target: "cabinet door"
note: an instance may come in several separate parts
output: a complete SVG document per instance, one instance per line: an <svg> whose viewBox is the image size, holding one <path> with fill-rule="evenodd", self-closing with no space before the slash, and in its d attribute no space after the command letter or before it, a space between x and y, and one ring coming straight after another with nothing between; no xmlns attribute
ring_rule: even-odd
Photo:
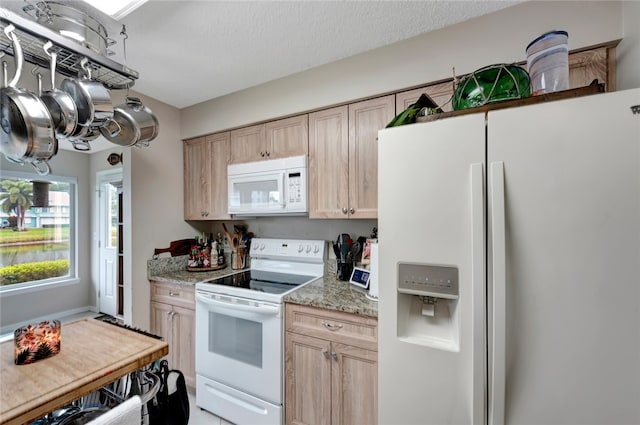
<svg viewBox="0 0 640 425"><path fill-rule="evenodd" d="M570 88L577 88L589 85L595 78L601 83L606 83L605 91L615 91L615 47L601 47L601 48L580 52L573 53L569 55L569 72Z"/></svg>
<svg viewBox="0 0 640 425"><path fill-rule="evenodd" d="M290 425L302 424L315 425L329 425L331 421L331 369L330 342L324 340L286 332L285 383L285 407L286 423Z"/></svg>
<svg viewBox="0 0 640 425"><path fill-rule="evenodd" d="M210 184L211 188L210 195L210 204L207 209L208 214L205 218L210 220L215 219L229 219L230 217L227 211L228 197L227 172L227 166L229 162L230 152L230 132L225 132L207 136L206 140L209 145L210 157Z"/></svg>
<svg viewBox="0 0 640 425"><path fill-rule="evenodd" d="M152 334L162 337L169 345L169 360L173 354L171 344L172 344L171 340L172 334L170 326L171 322L170 321L172 309L170 305L151 301L150 306L150 330Z"/></svg>
<svg viewBox="0 0 640 425"><path fill-rule="evenodd" d="M266 157L272 159L292 156L307 155L308 151L308 114L298 116L270 122L265 124L266 134Z"/></svg>
<svg viewBox="0 0 640 425"><path fill-rule="evenodd" d="M210 153L209 146L206 142L205 138L201 137L184 141L183 148L184 186L184 220L200 220L204 218L207 212L206 208L210 203Z"/></svg>
<svg viewBox="0 0 640 425"><path fill-rule="evenodd" d="M377 209L378 205L377 196L378 145L377 138L379 130L384 128L394 118L395 104L394 94L386 96L352 104L349 105L349 211L349 218L377 218Z"/></svg>
<svg viewBox="0 0 640 425"><path fill-rule="evenodd" d="M426 93L444 112L452 111L452 98L454 90L452 80L440 83L426 86L396 94L396 115L403 111L409 106L417 101L422 93Z"/></svg>
<svg viewBox="0 0 640 425"><path fill-rule="evenodd" d="M349 156L348 135L348 108L346 105L309 114L309 194L309 218L347 218L348 210Z"/></svg>
<svg viewBox="0 0 640 425"><path fill-rule="evenodd" d="M257 161L265 158L266 154L265 135L265 128L264 124L260 124L231 131L231 143L230 148L231 152L230 159L230 163L239 163Z"/></svg>
<svg viewBox="0 0 640 425"><path fill-rule="evenodd" d="M174 306L172 310L172 349L174 349L172 358L173 362L173 368L181 370L184 375L186 384L195 389L195 311L193 310Z"/></svg>
<svg viewBox="0 0 640 425"><path fill-rule="evenodd" d="M377 352L332 342L332 425L369 424L373 425L377 424L377 412L378 408L377 399Z"/></svg>

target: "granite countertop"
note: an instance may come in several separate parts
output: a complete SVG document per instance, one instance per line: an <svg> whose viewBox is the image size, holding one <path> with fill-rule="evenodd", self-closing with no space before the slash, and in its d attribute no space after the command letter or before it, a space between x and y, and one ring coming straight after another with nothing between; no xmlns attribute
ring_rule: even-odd
<svg viewBox="0 0 640 425"><path fill-rule="evenodd" d="M335 261L328 260L324 276L284 296L284 302L310 306L368 316L377 317L377 302L366 297L367 291L356 287L345 281L341 281L337 279L334 266ZM237 271L227 267L218 271L196 272L190 272L186 270L188 255L175 257L161 258L149 260L147 266L147 276L150 281L166 282L175 284L192 286L199 282L223 276Z"/></svg>

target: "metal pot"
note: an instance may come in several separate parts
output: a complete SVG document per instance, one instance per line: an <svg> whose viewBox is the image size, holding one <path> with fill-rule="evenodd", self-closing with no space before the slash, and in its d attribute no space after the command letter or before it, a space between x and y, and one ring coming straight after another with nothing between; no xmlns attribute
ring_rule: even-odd
<svg viewBox="0 0 640 425"><path fill-rule="evenodd" d="M16 63L16 71L13 77L0 92L0 127L0 151L10 160L21 163L28 162L34 166L39 174L49 174L50 168L46 161L55 155L58 149L58 144L54 131L51 117L46 106L38 96L28 91L19 89L15 87L22 71L23 59L23 52L17 37L12 31L16 28L12 25L5 27L5 34L12 40Z"/></svg>
<svg viewBox="0 0 640 425"><path fill-rule="evenodd" d="M113 143L123 146L132 146L134 145L145 146L158 135L159 129L159 124L157 118L149 108L144 105L139 98L133 97L127 97L125 103L114 108L114 117L104 126L99 129L102 135Z"/></svg>
<svg viewBox="0 0 640 425"><path fill-rule="evenodd" d="M75 131L78 124L78 109L73 99L67 92L57 89L55 85L55 73L57 58L57 52L48 52L52 45L50 41L44 45L44 52L50 57L51 65L51 89L41 94L41 98L47 107L49 111L54 124L55 130L57 136L65 138L72 135Z"/></svg>
<svg viewBox="0 0 640 425"><path fill-rule="evenodd" d="M77 107L78 113L78 126L103 126L109 119L113 117L114 111L109 91L99 82L91 80L91 71L87 64L89 59L85 58L81 61L81 66L85 72L86 77L82 79L68 78L64 80L61 85L62 90L70 95ZM81 130L77 128L72 135L77 135Z"/></svg>

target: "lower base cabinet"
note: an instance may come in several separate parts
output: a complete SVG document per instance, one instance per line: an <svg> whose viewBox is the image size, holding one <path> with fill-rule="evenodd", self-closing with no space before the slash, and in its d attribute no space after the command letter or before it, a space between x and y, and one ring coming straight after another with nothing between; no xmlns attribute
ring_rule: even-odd
<svg viewBox="0 0 640 425"><path fill-rule="evenodd" d="M285 416L287 424L330 425L377 425L377 320L373 318L297 305L286 304L285 368Z"/></svg>
<svg viewBox="0 0 640 425"><path fill-rule="evenodd" d="M169 346L169 353L167 358L170 369L178 369L184 374L186 386L195 389L195 307L194 288L161 282L151 282L151 299L150 312L151 332L164 338Z"/></svg>

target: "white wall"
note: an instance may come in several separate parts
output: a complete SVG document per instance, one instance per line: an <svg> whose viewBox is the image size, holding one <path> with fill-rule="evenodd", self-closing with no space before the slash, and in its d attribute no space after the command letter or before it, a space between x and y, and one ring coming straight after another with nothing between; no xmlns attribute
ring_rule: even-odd
<svg viewBox="0 0 640 425"><path fill-rule="evenodd" d="M623 28L624 37L617 49L617 89L621 90L640 87L640 2L636 0L632 1L624 1L622 10Z"/></svg>
<svg viewBox="0 0 640 425"><path fill-rule="evenodd" d="M526 59L525 49L528 43L544 32L555 29L563 29L569 32L569 49L575 49L623 38L622 6L620 2L571 1L567 2L534 1L520 4L447 28L419 36L330 64L183 109L181 113L181 138L189 138L229 128L318 108L452 77L452 66L460 75L490 64L521 61ZM638 17L637 6L625 4L625 22L637 28ZM633 71L631 63L628 69L620 69L625 74ZM623 81L629 77L621 75Z"/></svg>

